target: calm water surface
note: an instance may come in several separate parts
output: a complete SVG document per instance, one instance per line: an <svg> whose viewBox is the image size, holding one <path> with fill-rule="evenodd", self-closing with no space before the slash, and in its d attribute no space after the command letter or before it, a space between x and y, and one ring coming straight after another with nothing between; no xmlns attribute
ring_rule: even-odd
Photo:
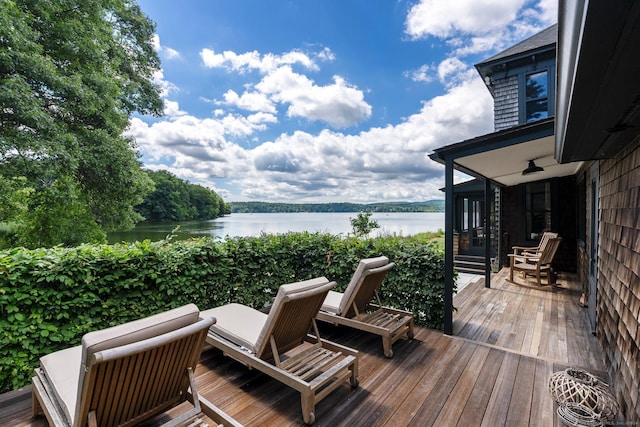
<svg viewBox="0 0 640 427"><path fill-rule="evenodd" d="M210 221L191 221L178 223L140 224L130 231L124 232L113 232L108 235L109 244L123 241L130 242L147 239L154 240L160 240L166 237L176 226L180 226L176 238L182 239L192 237L211 236L219 238L243 236L257 236L262 233L275 234L281 234L289 232L316 232L347 235L352 232L350 219L357 217L357 212L343 213L236 213ZM371 219L376 220L381 227L371 232L372 237L388 234L407 236L423 232L436 231L444 228L444 213L373 213Z"/></svg>

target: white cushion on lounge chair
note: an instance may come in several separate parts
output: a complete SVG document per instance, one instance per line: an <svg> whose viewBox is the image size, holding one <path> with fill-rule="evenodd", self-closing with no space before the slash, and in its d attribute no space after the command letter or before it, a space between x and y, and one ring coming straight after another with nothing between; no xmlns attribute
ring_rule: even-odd
<svg viewBox="0 0 640 427"><path fill-rule="evenodd" d="M332 311L337 314L341 314L345 310L353 292L355 291L361 276L367 270L383 266L389 263L389 257L383 256L372 258L362 259L359 263L357 268L351 280L343 294L340 302L338 311Z"/></svg>
<svg viewBox="0 0 640 427"><path fill-rule="evenodd" d="M201 312L201 317L216 317L216 323L210 327L210 330L239 346L245 347L249 351L255 354L257 341L268 315L245 305L232 303Z"/></svg>
<svg viewBox="0 0 640 427"><path fill-rule="evenodd" d="M54 386L54 390L64 405L65 414L72 425L81 408L77 404L78 396L82 393L84 378L94 353L107 349L113 348L140 341L167 333L197 322L199 318L199 310L195 304L189 304L184 306L141 319L102 330L86 333L82 339L82 345L50 354L41 358L41 364L50 381ZM75 391L71 391L69 387L75 387Z"/></svg>
<svg viewBox="0 0 640 427"><path fill-rule="evenodd" d="M358 353L352 349L319 339L315 318L329 290L335 286L335 282L330 282L322 277L280 286L268 315L242 304L229 304L201 312L201 316L215 316L217 323L209 327L207 342L227 355L293 388L300 393L303 419L306 424L313 424L315 419L315 405L349 378L353 387L358 385ZM311 328L316 336L309 335Z"/></svg>
<svg viewBox="0 0 640 427"><path fill-rule="evenodd" d="M40 358L41 367L52 384L56 384L53 390L66 416L70 423L73 419L78 393L78 381L80 373L82 346L79 345L49 354Z"/></svg>
<svg viewBox="0 0 640 427"><path fill-rule="evenodd" d="M329 292L322 305L321 310L334 314L338 314L340 310L340 303L343 297L342 293L334 291L329 291Z"/></svg>
<svg viewBox="0 0 640 427"><path fill-rule="evenodd" d="M306 291L314 289L319 285L330 282L325 277L320 277L312 279L293 283L280 286L269 315L242 304L232 303L200 312L202 317L214 317L218 320L210 328L210 330L237 345L245 348L253 354L259 353L262 342L269 334L273 325L270 324L277 315L283 301L286 297L293 297Z"/></svg>

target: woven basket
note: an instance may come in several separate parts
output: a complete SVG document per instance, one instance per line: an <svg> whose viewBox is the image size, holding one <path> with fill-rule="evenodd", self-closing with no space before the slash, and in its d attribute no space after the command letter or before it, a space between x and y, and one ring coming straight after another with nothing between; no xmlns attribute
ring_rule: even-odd
<svg viewBox="0 0 640 427"><path fill-rule="evenodd" d="M552 374L549 381L549 389L553 398L560 407L567 406L571 408L579 408L583 407L591 412L603 423L613 420L617 413L619 408L616 400L609 390L607 384L595 376L585 371L574 368L569 368Z"/></svg>
<svg viewBox="0 0 640 427"><path fill-rule="evenodd" d="M557 410L558 415L562 422L566 425L577 427L590 427L603 426L604 423L597 414L590 409L580 404L572 403L567 403L567 404L559 406Z"/></svg>

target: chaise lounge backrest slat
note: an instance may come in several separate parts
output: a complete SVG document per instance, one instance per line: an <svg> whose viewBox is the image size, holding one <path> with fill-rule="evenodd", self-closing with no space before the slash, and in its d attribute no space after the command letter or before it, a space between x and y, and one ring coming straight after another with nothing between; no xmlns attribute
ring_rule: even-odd
<svg viewBox="0 0 640 427"><path fill-rule="evenodd" d="M388 271L392 269L396 264L392 262L383 266L367 270L363 272L359 289L354 293L352 301L348 306L347 311L343 314L347 317L352 317L356 315L354 307L358 309L358 313L364 313L366 309L373 299L376 293L380 288Z"/></svg>
<svg viewBox="0 0 640 427"><path fill-rule="evenodd" d="M376 292L380 287L388 271L396 265L393 263L389 263L389 259L384 255L379 257L364 259L360 261L357 268L340 301L338 314L343 317L351 318L355 315L354 304L359 312L363 312L372 300Z"/></svg>
<svg viewBox="0 0 640 427"><path fill-rule="evenodd" d="M304 281L280 286L279 290L265 323L256 343L256 356L267 361L272 358L270 338L274 338L278 352L283 353L301 344L310 330L312 323L320 308L327 294L337 283L329 282L324 276Z"/></svg>
<svg viewBox="0 0 640 427"><path fill-rule="evenodd" d="M208 329L213 323L213 319L207 318L165 334L129 344L92 353L89 359L76 419L78 425L83 425L90 411L95 411L98 425L134 425L154 414L162 412L185 399L190 380L188 375L189 369L194 370L204 343Z"/></svg>

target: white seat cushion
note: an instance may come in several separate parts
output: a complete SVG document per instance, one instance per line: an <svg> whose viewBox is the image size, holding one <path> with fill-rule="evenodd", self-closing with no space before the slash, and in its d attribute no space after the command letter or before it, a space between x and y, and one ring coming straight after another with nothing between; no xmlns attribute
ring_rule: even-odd
<svg viewBox="0 0 640 427"><path fill-rule="evenodd" d="M82 339L82 345L66 349L44 356L40 360L41 367L50 383L53 392L69 421L72 425L79 412L79 402L83 387L83 383L91 365L93 354L100 351L140 341L167 333L197 322L199 318L199 310L195 304L189 304L184 306L134 321L97 331L86 333Z"/></svg>
<svg viewBox="0 0 640 427"><path fill-rule="evenodd" d="M261 332L267 319L268 315L245 305L235 303L231 303L218 307L203 311L199 315L204 318L213 316L217 322L210 327L210 331L230 341L239 346L245 347L250 353L256 354L258 339Z"/></svg>
<svg viewBox="0 0 640 427"><path fill-rule="evenodd" d="M343 297L342 293L334 291L329 291L329 292L325 299L321 308L321 310L329 313L338 314L340 309L340 303Z"/></svg>
<svg viewBox="0 0 640 427"><path fill-rule="evenodd" d="M113 348L161 335L197 322L199 318L199 308L192 303L184 306L144 318L105 329L87 333L82 337L81 355L78 368L78 375L72 378L76 381L77 392L76 405L73 411L73 416L69 419L73 421L78 416L80 409L79 401L85 378L89 371L94 353L107 349Z"/></svg>
<svg viewBox="0 0 640 427"><path fill-rule="evenodd" d="M49 382L57 400L65 415L71 424L73 423L75 409L78 396L78 382L81 364L82 346L76 346L49 354L40 358L40 365L46 376Z"/></svg>

